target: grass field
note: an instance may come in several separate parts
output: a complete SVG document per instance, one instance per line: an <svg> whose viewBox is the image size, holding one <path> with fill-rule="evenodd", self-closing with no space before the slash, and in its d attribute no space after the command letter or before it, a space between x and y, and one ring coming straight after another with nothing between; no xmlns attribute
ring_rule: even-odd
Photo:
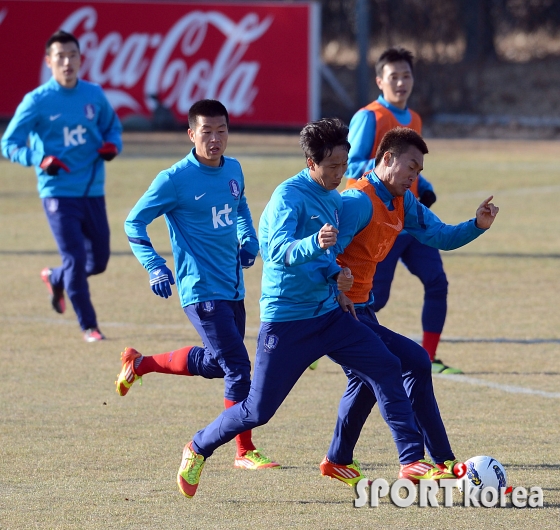
<svg viewBox="0 0 560 530"><path fill-rule="evenodd" d="M63 317L52 312L39 273L44 266L57 266L59 258L38 199L33 170L0 160L0 529L86 529L131 528L154 529L370 528L459 529L476 528L547 529L560 528L560 266L560 160L557 143L430 140L424 175L432 181L439 198L433 209L445 222L456 223L473 216L479 202L492 193L501 210L492 230L467 247L442 255L450 284L448 316L439 355L446 363L464 369L465 376L433 377L437 397L454 451L459 459L487 453L504 463L511 486L542 486L544 509L463 508L456 493L454 508L397 508L384 498L379 508L353 508L354 491L341 483L321 477L317 466L327 450L345 380L340 368L325 358L315 372L307 371L271 422L255 431L255 441L284 466L281 470L252 472L233 469L234 443L221 447L206 465L196 497L188 501L178 492L175 479L184 444L222 410L223 381L150 374L123 399L116 394L113 383L120 368L119 353L128 344L149 355L201 342L181 310L177 295L166 301L151 294L146 273L132 255L122 228L125 216L159 170L172 164L186 151L186 135L127 136L125 153L108 166L107 198L112 232L112 255L107 272L89 281L100 325L109 340L95 344L84 344L71 308ZM239 157L246 175L247 193L255 223L275 186L304 167L295 135L278 137L232 134L228 154ZM374 409L355 452L368 478L394 479L399 471L396 452L388 429ZM420 337L421 283L399 265L389 305L378 315L382 323L405 335ZM253 356L257 331L261 260L246 273L248 325L246 345ZM171 260L165 223L158 219L149 231L157 250Z"/></svg>

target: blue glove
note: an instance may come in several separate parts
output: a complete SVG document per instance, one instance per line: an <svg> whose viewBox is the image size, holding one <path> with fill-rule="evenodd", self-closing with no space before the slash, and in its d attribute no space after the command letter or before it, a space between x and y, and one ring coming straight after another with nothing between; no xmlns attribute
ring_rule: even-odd
<svg viewBox="0 0 560 530"><path fill-rule="evenodd" d="M175 284L172 272L165 266L161 266L149 273L150 279L150 285L153 292L160 297L167 298L172 295L171 286Z"/></svg>
<svg viewBox="0 0 560 530"><path fill-rule="evenodd" d="M256 256L241 248L240 251L240 256L241 264L243 269L247 269L254 265Z"/></svg>

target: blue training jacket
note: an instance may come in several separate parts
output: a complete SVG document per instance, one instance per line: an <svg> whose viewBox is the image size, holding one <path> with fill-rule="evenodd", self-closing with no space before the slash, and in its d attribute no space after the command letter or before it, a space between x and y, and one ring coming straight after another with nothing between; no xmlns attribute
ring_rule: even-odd
<svg viewBox="0 0 560 530"><path fill-rule="evenodd" d="M169 231L174 259L177 287L182 306L210 300L242 300L245 294L242 270L239 254L240 246L253 255L258 255L258 243L249 208L244 193L244 176L239 162L235 158L222 157L222 164L218 167L205 166L196 159L193 149L189 154L170 168L159 173L148 189L129 213L124 226L132 251L145 269L150 272L166 263L153 247L147 232L147 226L156 218L163 215Z"/></svg>
<svg viewBox="0 0 560 530"><path fill-rule="evenodd" d="M336 254L330 249L322 250L318 243L318 232L327 222L338 229L342 200L337 190L329 191L311 179L309 170L305 169L276 188L260 219L259 234L261 256L263 260L262 292L260 301L261 321L269 322L302 320L319 316L338 307L335 275L342 269L336 264Z"/></svg>
<svg viewBox="0 0 560 530"><path fill-rule="evenodd" d="M116 145L119 152L122 148L122 125L99 85L79 79L74 88L64 88L52 77L48 82L27 94L19 105L2 138L1 145L3 155L12 161L27 166L35 166L38 179L39 197L98 197L104 195L105 172L104 163L97 151L106 141ZM68 166L70 172L61 169L57 176L51 176L39 167L44 156L55 156Z"/></svg>

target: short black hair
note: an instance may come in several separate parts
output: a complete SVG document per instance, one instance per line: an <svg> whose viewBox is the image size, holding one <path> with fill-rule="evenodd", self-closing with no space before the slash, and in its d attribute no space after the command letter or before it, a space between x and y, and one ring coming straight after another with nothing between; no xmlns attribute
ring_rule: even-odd
<svg viewBox="0 0 560 530"><path fill-rule="evenodd" d="M80 48L78 39L72 34L62 30L59 30L53 34L48 40L45 46L46 55L50 55L50 49L53 43L57 42L62 44L66 43L71 42L75 43L79 52Z"/></svg>
<svg viewBox="0 0 560 530"><path fill-rule="evenodd" d="M309 123L304 127L300 133L300 145L304 152L305 157L309 158L318 164L325 158L331 155L335 147L342 146L349 152L350 145L347 139L349 129L339 118L324 118L323 119Z"/></svg>
<svg viewBox="0 0 560 530"><path fill-rule="evenodd" d="M408 50L402 47L391 47L384 51L380 56L375 66L376 74L377 77L383 77L383 69L386 64L404 61L409 64L411 72L413 71L413 63L414 57L412 53Z"/></svg>
<svg viewBox="0 0 560 530"><path fill-rule="evenodd" d="M226 124L229 129L229 115L227 110L223 104L220 101L211 99L204 99L196 102L191 106L188 112L188 117L189 129L194 130L198 122L198 116L211 117L225 116Z"/></svg>
<svg viewBox="0 0 560 530"><path fill-rule="evenodd" d="M426 144L422 137L417 132L410 128L404 127L396 127L385 134L382 139L376 152L375 165L379 165L383 157L384 153L389 152L396 157L397 157L406 152L412 146L416 147L423 155L428 154L428 149Z"/></svg>

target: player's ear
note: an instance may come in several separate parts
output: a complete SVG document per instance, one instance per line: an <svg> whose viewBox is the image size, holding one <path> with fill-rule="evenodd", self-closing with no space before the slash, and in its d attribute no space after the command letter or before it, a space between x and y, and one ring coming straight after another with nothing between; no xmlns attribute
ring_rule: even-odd
<svg viewBox="0 0 560 530"><path fill-rule="evenodd" d="M376 77L376 83L379 89L382 90L382 85L383 81L382 78L378 77Z"/></svg>
<svg viewBox="0 0 560 530"><path fill-rule="evenodd" d="M392 153L390 151L386 151L383 155L383 161L386 166L390 166L391 164Z"/></svg>
<svg viewBox="0 0 560 530"><path fill-rule="evenodd" d="M310 158L308 157L306 160L307 167L311 170L315 169L315 165L314 161Z"/></svg>
<svg viewBox="0 0 560 530"><path fill-rule="evenodd" d="M196 142L195 141L195 131L189 128L187 132L188 132L188 135L192 143Z"/></svg>

